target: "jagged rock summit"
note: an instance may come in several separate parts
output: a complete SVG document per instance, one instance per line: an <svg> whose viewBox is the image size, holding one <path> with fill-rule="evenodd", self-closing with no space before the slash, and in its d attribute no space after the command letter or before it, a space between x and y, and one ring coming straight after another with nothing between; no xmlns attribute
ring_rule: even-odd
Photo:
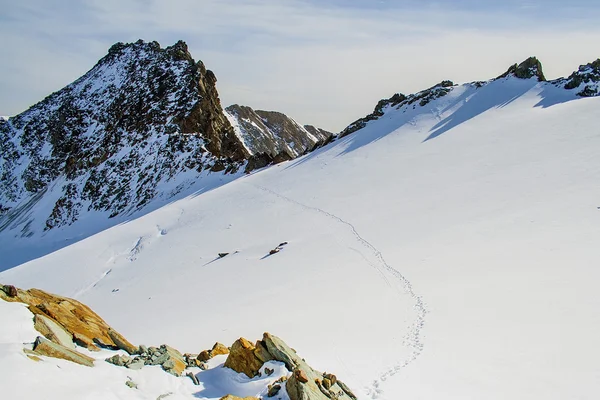
<svg viewBox="0 0 600 400"><path fill-rule="evenodd" d="M184 41L163 49L157 42L139 42L113 45L105 56L87 73L68 86L52 94L23 113L0 122L0 231L10 229L18 236L28 237L40 232L72 224L86 213L105 213L107 218L126 215L142 210L157 199L165 202L191 190L198 181L212 174L233 176L280 161L292 159L313 149L332 135L322 130L309 131L282 114L260 112L264 121L258 129L240 129L248 124L223 110L216 87L217 77L199 61L195 61Z"/></svg>
<svg viewBox="0 0 600 400"><path fill-rule="evenodd" d="M513 76L520 79L529 79L535 77L539 82L546 81L543 71L542 65L540 61L535 57L530 57L521 63L512 65L506 72L497 78L498 79Z"/></svg>
<svg viewBox="0 0 600 400"><path fill-rule="evenodd" d="M425 107L434 100L445 96L459 86L466 86L478 89L498 81L510 79L527 80L535 80L541 85L549 85L574 92L577 97L592 97L600 95L600 59L582 66L566 78L561 78L549 81L545 77L541 62L535 57L530 57L522 62L511 65L506 72L494 79L486 81L479 81L458 85L448 80L443 81L423 91L408 95L396 93L389 98L380 100L375 107L374 111L366 116L355 121L340 132L339 137L343 137L363 129L371 121L379 120L388 110L402 110L406 112L410 110L417 110L417 107Z"/></svg>
<svg viewBox="0 0 600 400"><path fill-rule="evenodd" d="M580 66L578 70L574 72L567 78L560 79L554 82L558 85L560 85L569 90L575 90L578 96L585 97L594 97L600 95L600 59L598 59L593 62Z"/></svg>

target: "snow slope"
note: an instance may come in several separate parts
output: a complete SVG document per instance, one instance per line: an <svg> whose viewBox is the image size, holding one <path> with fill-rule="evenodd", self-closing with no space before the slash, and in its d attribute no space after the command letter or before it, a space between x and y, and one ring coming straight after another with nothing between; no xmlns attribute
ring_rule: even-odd
<svg viewBox="0 0 600 400"><path fill-rule="evenodd" d="M598 98L577 98L575 94L549 83L508 77L480 84L454 85L447 94L422 106L387 107L380 118L370 122L362 129L304 157L243 177L212 191L177 201L138 219L119 225L37 260L0 273L0 282L49 290L84 301L134 343L168 343L185 352L206 348L217 340L228 344L241 335L254 340L267 330L283 338L315 368L334 372L365 399L595 399L600 391L600 348L596 344L600 334L598 248L600 233L600 175ZM267 257L269 250L284 241L290 242L278 253ZM226 258L217 259L218 252L231 252Z"/></svg>

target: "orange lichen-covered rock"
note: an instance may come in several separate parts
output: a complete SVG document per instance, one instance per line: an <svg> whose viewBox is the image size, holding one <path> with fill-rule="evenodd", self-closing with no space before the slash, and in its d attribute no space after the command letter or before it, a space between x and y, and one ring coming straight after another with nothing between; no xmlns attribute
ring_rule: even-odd
<svg viewBox="0 0 600 400"><path fill-rule="evenodd" d="M255 347L251 342L244 338L240 338L232 345L227 359L224 366L230 368L239 373L243 373L252 378L258 375L259 371L263 364L263 362L254 354Z"/></svg>
<svg viewBox="0 0 600 400"><path fill-rule="evenodd" d="M57 324L70 334L75 343L91 350L97 350L101 347L116 348L121 348L129 352L135 349L128 341L115 331L99 316L88 307L76 300L48 293L38 289L23 290L10 286L0 285L0 298L7 301L26 303L33 314L42 315ZM49 332L40 332L45 335Z"/></svg>
<svg viewBox="0 0 600 400"><path fill-rule="evenodd" d="M197 360L201 362L205 362L218 355L224 355L229 354L229 348L222 344L218 342L216 343L215 343L211 350L204 350L197 356Z"/></svg>

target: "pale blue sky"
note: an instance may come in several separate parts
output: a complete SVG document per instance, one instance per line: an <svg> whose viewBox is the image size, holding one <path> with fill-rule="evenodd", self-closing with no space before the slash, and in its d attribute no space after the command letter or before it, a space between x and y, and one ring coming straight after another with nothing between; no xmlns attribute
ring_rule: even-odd
<svg viewBox="0 0 600 400"><path fill-rule="evenodd" d="M511 64L535 54L543 61L547 76L552 78L568 74L582 64L600 57L600 28L596 27L600 16L600 1L516 0L495 1L365 0L253 0L247 1L225 0L61 0L0 0L0 37L2 41L2 55L0 63L0 115L16 114L85 73L116 41L157 40L165 47L182 38L187 42L194 57L202 60L219 77L218 86L224 105L236 103L285 112L302 123L312 123L336 131L370 111L378 100L399 91L407 93L423 89L445 78L460 82L491 78L500 74Z"/></svg>

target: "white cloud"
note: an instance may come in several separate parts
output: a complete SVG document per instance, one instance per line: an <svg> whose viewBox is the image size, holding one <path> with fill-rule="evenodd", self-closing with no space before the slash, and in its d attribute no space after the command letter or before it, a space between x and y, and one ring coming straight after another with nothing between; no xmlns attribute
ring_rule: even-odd
<svg viewBox="0 0 600 400"><path fill-rule="evenodd" d="M255 0L248 1L216 0L139 1L93 0L61 6L53 12L59 1L40 1L25 6L9 6L9 18L0 24L0 34L6 39L3 52L11 62L0 63L0 114L16 113L76 78L92 66L114 41L157 40L163 45L169 45L180 39L186 40L194 57L201 60L217 74L220 93L224 104L237 103L285 112L303 123L312 123L336 131L371 110L378 99L392 95L395 91L414 92L448 78L459 82L490 78L500 74L511 64L536 54L544 64L547 77L556 77L568 74L580 64L600 57L596 48L600 35L600 29L580 19L548 19L535 22L526 14L484 10L453 9L438 5L397 8L350 8L295 1Z"/></svg>

